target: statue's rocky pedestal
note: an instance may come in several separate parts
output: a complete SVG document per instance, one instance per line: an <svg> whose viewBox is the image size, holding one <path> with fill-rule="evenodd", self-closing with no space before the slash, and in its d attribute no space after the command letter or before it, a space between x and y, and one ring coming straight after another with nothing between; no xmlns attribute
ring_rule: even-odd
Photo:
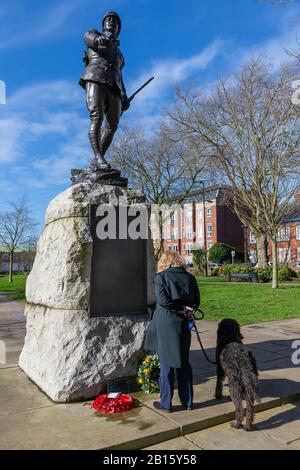
<svg viewBox="0 0 300 470"><path fill-rule="evenodd" d="M104 184L93 181L75 183L73 179L73 186L57 196L50 204L46 213L46 224L38 243L36 256L33 268L27 280L26 291L27 302L25 312L27 323L25 343L20 358L19 365L23 370L53 401L62 402L90 399L105 390L108 379L132 376L136 374L137 366L143 352L142 348L149 317L148 313L136 315L109 315L91 319L89 312L91 273L91 265L93 246L89 223L89 209L91 204L111 204L116 206L124 204L145 204L145 198L140 191L129 190L121 185ZM155 266L152 241L147 239L147 306L154 305L153 281Z"/></svg>

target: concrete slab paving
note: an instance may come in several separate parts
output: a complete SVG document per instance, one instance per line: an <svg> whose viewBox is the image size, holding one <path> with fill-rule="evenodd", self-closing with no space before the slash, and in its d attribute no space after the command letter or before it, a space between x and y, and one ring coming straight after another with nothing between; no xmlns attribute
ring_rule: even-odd
<svg viewBox="0 0 300 470"><path fill-rule="evenodd" d="M1 309L5 302L0 304L0 338L6 342L8 363L0 371L0 418L1 422L0 449L136 449L141 448L174 449L205 448L205 439L201 437L203 443L191 440L190 435L195 438L196 433L212 426L221 430L229 428L228 423L221 429L220 424L234 418L234 408L228 396L228 386L224 387L225 400L220 401L214 400L215 376L215 366L207 364L194 334L192 342L191 360L194 371L195 403L194 410L190 412L182 409L176 391L174 398L174 412L169 415L154 409L152 403L160 398L158 394L149 396L141 393L133 394L139 401L138 406L129 412L121 415L100 415L79 403L64 405L54 404L27 378L20 369L15 367L25 334L25 324L22 312L24 304L8 302L4 314ZM287 397L300 398L300 369L292 364L290 350L292 340L299 337L300 320L241 327L246 342L257 357L260 368L264 369L260 374L262 405L257 406L257 411L280 405ZM279 441L281 446L299 446L300 436L297 430L299 413L299 405L280 410L283 419L273 418L271 414L263 416L263 412L257 413L256 418L267 422L256 433L264 437L255 437L255 433L242 433L242 436L252 435L247 445L247 437L241 437L241 445L272 449L278 435L276 423L280 426L282 433L289 422L293 426L286 431L287 442ZM202 321L198 322L202 340L209 356L214 360L217 322ZM230 428L232 445L235 441L232 436L241 436L241 432ZM214 440L216 448L223 447Z"/></svg>
<svg viewBox="0 0 300 470"><path fill-rule="evenodd" d="M292 442L300 439L300 416L299 411L295 412L296 406L289 404L284 406L279 407L275 410L269 410L262 413L257 416L257 421L256 428L265 434L286 444L290 444Z"/></svg>
<svg viewBox="0 0 300 470"><path fill-rule="evenodd" d="M145 448L142 450L148 450L152 451L157 450L193 450L197 451L204 450L187 438L182 436L177 438L157 444L156 445Z"/></svg>
<svg viewBox="0 0 300 470"><path fill-rule="evenodd" d="M269 361L262 363L259 364L259 371L273 370L273 371L281 369L282 370L288 368L294 368L295 366L294 364L293 366L291 359L291 355L290 357L286 357Z"/></svg>
<svg viewBox="0 0 300 470"><path fill-rule="evenodd" d="M277 378L278 381L286 382L287 385L293 387L294 391L297 387L299 392L300 390L300 366L295 366L291 367L283 367L279 369L273 369L275 370L270 369L266 372L271 372L273 376Z"/></svg>
<svg viewBox="0 0 300 470"><path fill-rule="evenodd" d="M5 360L5 364L0 364L0 370L3 369L14 367L17 367L18 365L21 349L18 348L16 351L7 351L6 354Z"/></svg>
<svg viewBox="0 0 300 470"><path fill-rule="evenodd" d="M289 450L289 446L258 431L254 431L249 433L242 430L233 429L228 422L222 425L209 428L192 434L188 434L186 437L191 440L197 445L206 450Z"/></svg>
<svg viewBox="0 0 300 470"><path fill-rule="evenodd" d="M217 426L194 433L185 436L199 446L209 450L290 450L300 447L300 409L299 402L280 406L273 409L258 413L255 417L255 430L251 432L246 432L242 429L238 430L232 428L229 423Z"/></svg>
<svg viewBox="0 0 300 470"><path fill-rule="evenodd" d="M32 383L26 375L22 372L20 368L16 367L17 368L8 368L0 370L0 418L3 422L3 417L8 415L22 412L42 407L55 406L53 402Z"/></svg>
<svg viewBox="0 0 300 470"><path fill-rule="evenodd" d="M293 442L290 445L291 449L296 450L300 450L300 440L297 440Z"/></svg>
<svg viewBox="0 0 300 470"><path fill-rule="evenodd" d="M224 385L224 400L214 400L214 393L216 381L215 377L209 378L204 375L198 375L194 381L194 409L189 412L183 409L181 405L175 388L173 403L173 413L168 415L169 418L180 427L183 434L186 434L225 422L234 418L234 407L229 397L229 393L226 381ZM272 370L260 372L261 404L256 406L256 412L261 411L270 407L279 406L283 401L289 397L300 398L300 374L298 377L298 381L290 380L288 372L283 379L278 370L278 375L274 375ZM144 405L153 409L153 401L159 400L159 395L146 395L138 393L136 396ZM166 416L164 412L158 411L162 416ZM299 370L297 367L296 371L299 375Z"/></svg>
<svg viewBox="0 0 300 470"><path fill-rule="evenodd" d="M180 430L175 424L146 407L140 406L126 413L111 415L96 413L90 407L78 403L74 404L58 405L8 415L1 421L0 449L36 449L47 450L52 449L59 450L76 449L80 450L87 449L92 450L107 449L130 450L139 449L180 436Z"/></svg>

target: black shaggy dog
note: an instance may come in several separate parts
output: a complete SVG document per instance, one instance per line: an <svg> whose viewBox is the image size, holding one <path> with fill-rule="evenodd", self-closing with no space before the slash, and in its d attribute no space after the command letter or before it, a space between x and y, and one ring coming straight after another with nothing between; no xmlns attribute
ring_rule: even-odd
<svg viewBox="0 0 300 470"><path fill-rule="evenodd" d="M253 430L254 410L254 400L259 401L259 392L258 373L255 359L250 350L245 347L242 342L243 337L240 331L240 326L237 321L230 319L223 319L219 324L217 334L216 363L217 361L217 378L216 391L215 395L217 399L222 399L223 382L226 374L228 380L229 390L232 401L234 403L236 414L236 419L231 425L236 428L242 428L242 424L244 416L242 400L246 400L247 409L246 410L246 424L244 428L247 432Z"/></svg>

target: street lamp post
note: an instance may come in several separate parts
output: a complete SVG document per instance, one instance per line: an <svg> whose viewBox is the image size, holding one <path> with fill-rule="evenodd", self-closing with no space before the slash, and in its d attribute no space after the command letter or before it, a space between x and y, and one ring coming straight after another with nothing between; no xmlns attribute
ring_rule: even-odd
<svg viewBox="0 0 300 470"><path fill-rule="evenodd" d="M208 270L207 263L208 265L207 252L207 246L206 227L206 220L205 201L205 183L204 181L200 181L200 183L202 186L202 193L203 211L203 215L204 233L204 241L205 259L205 277L208 277Z"/></svg>
<svg viewBox="0 0 300 470"><path fill-rule="evenodd" d="M247 242L247 227L246 225L242 225L244 241L244 262L246 263L248 262L248 258L247 247L248 249Z"/></svg>

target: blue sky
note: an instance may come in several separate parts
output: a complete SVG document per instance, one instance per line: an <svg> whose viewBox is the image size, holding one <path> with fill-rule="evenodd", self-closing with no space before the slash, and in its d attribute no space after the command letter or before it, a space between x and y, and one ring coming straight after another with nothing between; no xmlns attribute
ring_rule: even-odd
<svg viewBox="0 0 300 470"><path fill-rule="evenodd" d="M0 212L7 209L7 201L20 199L23 194L27 195L40 228L43 224L45 209L52 198L69 186L70 169L84 167L92 156L87 137L88 121L83 91L77 83L82 71L83 33L89 29L100 26L102 15L109 10L117 10L122 19L121 48L126 60L124 76L129 95L150 76L155 74L155 80L136 100L124 117L123 122L138 123L151 128L161 109L172 97L175 84L191 81L212 86L220 75L228 75L253 55L263 54L277 67L287 59L285 49L295 47L300 15L299 1L283 6L252 0L66 0L42 2L38 0L0 0L0 79L5 81L7 89L7 104L0 106Z"/></svg>

